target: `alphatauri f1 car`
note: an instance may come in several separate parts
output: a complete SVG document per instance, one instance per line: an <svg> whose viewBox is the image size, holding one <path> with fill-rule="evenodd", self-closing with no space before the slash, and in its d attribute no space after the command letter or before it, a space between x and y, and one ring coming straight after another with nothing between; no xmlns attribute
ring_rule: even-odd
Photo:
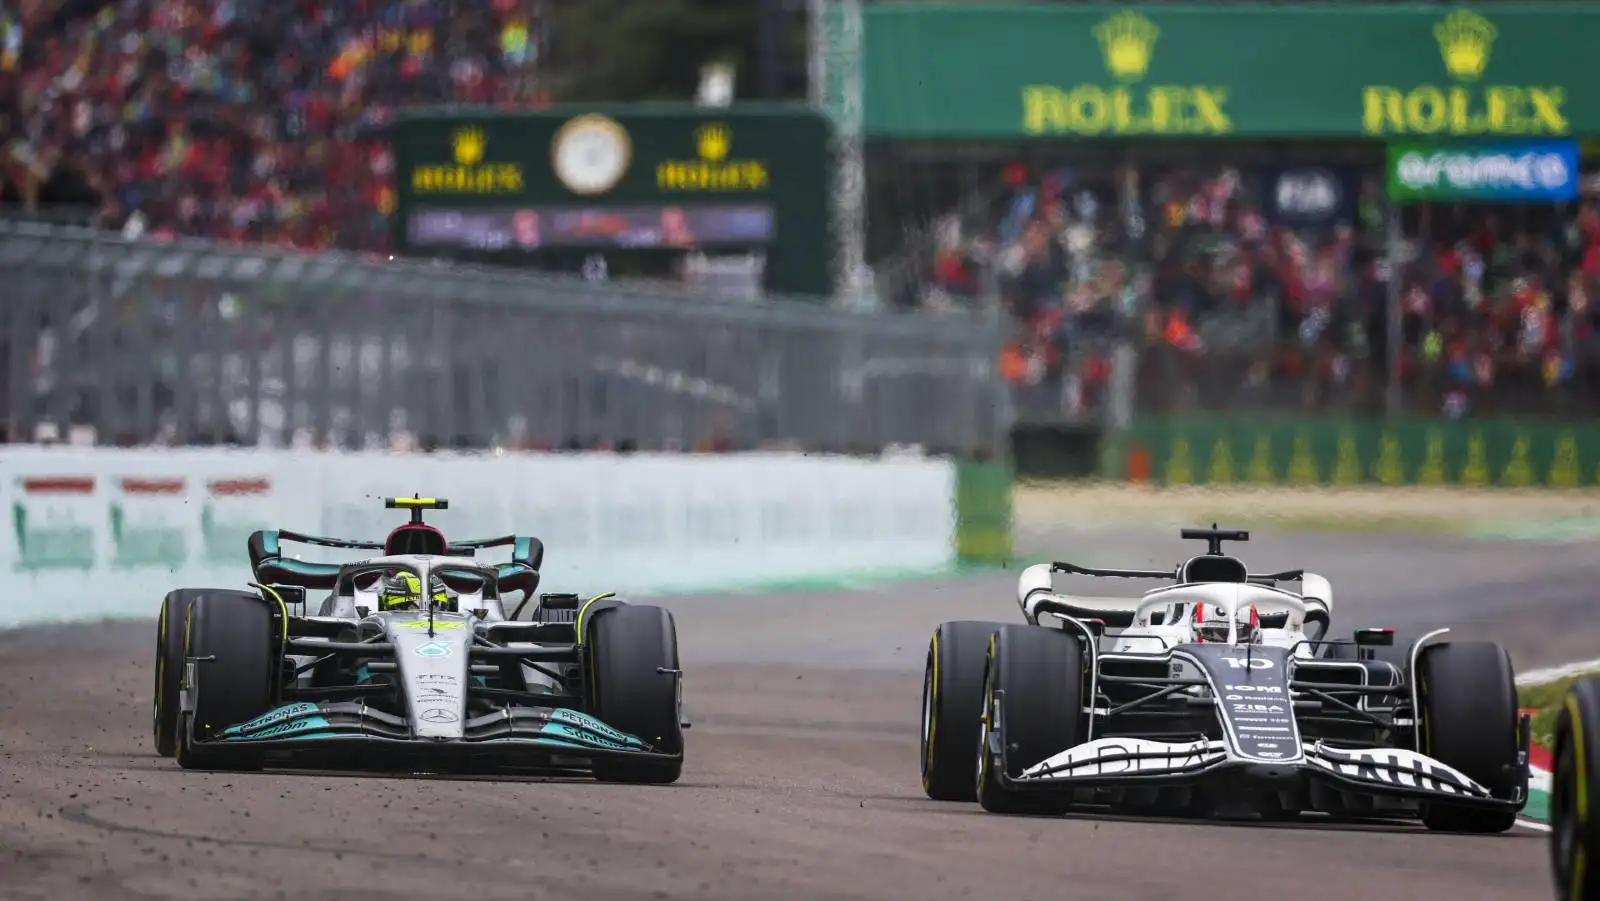
<svg viewBox="0 0 1600 901"><path fill-rule="evenodd" d="M514 536L451 544L421 517L425 509L446 509L445 499L389 498L385 506L411 510L411 518L381 543L322 538L284 531L256 531L248 542L254 590L180 589L164 598L158 627L154 716L155 744L185 768L243 770L279 765L437 772L524 772L587 774L606 781L669 783L680 777L683 759L681 673L674 619L664 608L627 604L612 595L541 594L528 619L519 616L536 594L544 550L537 538ZM284 542L381 552L380 556L342 564L302 562L282 553ZM480 549L511 546L511 563L495 565L475 560ZM329 591L315 614L307 613L307 591ZM522 602L508 615L504 598L521 591Z"/></svg>
<svg viewBox="0 0 1600 901"><path fill-rule="evenodd" d="M1255 816L1279 820L1312 811L1347 817L1419 817L1430 829L1487 833L1509 830L1527 798L1529 722L1519 713L1510 658L1496 643L1450 641L1445 628L1424 635L1399 656L1390 629L1358 629L1351 640L1328 640L1333 595L1327 579L1302 570L1252 575L1243 562L1222 552L1222 541L1248 541L1247 531L1184 528L1182 538L1205 540L1209 549L1169 571L1095 569L1062 562L1030 566L1019 576L1018 597L1027 625L948 621L935 630L928 653L923 700L922 776L926 793L935 800L977 801L991 813L1053 813L1096 808L1179 816ZM1167 581L1137 598L1075 597L1055 590L1053 574ZM1300 593L1279 586L1298 581Z"/></svg>

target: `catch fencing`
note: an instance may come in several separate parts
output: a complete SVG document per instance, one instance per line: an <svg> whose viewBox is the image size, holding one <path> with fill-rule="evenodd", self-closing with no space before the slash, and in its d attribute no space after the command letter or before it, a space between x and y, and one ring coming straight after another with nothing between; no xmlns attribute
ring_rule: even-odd
<svg viewBox="0 0 1600 901"><path fill-rule="evenodd" d="M993 453L1002 448L1011 415L997 367L1002 327L994 318L850 312L790 299L746 302L711 299L669 287L638 287L443 264L226 246L208 242L129 240L112 233L32 224L0 223L0 411L9 441L71 440L108 446L230 444L252 447L376 448L407 443L463 449L507 448L724 449L783 446L815 451L879 451L899 444L959 455Z"/></svg>

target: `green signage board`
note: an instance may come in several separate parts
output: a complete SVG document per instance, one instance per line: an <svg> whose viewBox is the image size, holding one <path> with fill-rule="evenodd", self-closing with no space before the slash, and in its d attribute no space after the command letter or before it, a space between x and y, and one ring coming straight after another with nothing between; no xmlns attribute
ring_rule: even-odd
<svg viewBox="0 0 1600 901"><path fill-rule="evenodd" d="M814 111L792 107L734 107L715 109L674 104L596 106L527 112L417 110L400 114L391 131L397 177L396 246L406 253L447 253L458 250L536 253L545 250L764 252L768 288L788 293L823 294L831 292L828 198L832 171L828 120Z"/></svg>
<svg viewBox="0 0 1600 901"><path fill-rule="evenodd" d="M1113 461L1122 478L1168 485L1231 484L1279 484L1317 486L1392 485L1544 486L1571 487L1600 485L1600 426L1491 422L1402 422L1321 420L1292 422L1198 418L1161 420L1134 426L1118 448L1126 459Z"/></svg>
<svg viewBox="0 0 1600 901"><path fill-rule="evenodd" d="M1593 35L1600 32L1600 5L1540 3L1446 7L1430 4L1212 4L1111 7L1076 4L929 3L871 3L864 8L864 132L878 138L1082 138L1369 137L1380 138L1600 136L1600 85L1591 77Z"/></svg>
<svg viewBox="0 0 1600 901"><path fill-rule="evenodd" d="M1003 565L1011 562L1013 527L1012 493L1014 474L1004 463L983 463L963 461L956 464L956 555L959 563L981 565Z"/></svg>

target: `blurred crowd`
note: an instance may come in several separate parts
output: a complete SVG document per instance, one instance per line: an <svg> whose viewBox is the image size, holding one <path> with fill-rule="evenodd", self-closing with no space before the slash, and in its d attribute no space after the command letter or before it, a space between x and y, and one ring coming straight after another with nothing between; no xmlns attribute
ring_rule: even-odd
<svg viewBox="0 0 1600 901"><path fill-rule="evenodd" d="M22 0L0 8L0 198L0 204L26 209L82 208L91 223L155 236L184 235L312 249L331 247L383 252L388 246L387 218L394 206L393 157L375 133L400 105L454 102L522 106L544 102L535 70L543 34L536 0Z"/></svg>
<svg viewBox="0 0 1600 901"><path fill-rule="evenodd" d="M1338 198L1310 197L1311 216L1284 206L1282 168L1255 164L1088 162L1057 158L1013 163L987 175L988 190L935 222L910 305L938 309L1000 301L1018 325L1001 361L1024 417L1069 419L1095 416L1109 394L1119 348L1136 348L1132 385L1139 411L1272 407L1296 411L1371 412L1382 408L1389 372L1391 275L1402 299L1400 379L1407 409L1427 415L1590 412L1599 400L1600 199L1556 208L1433 205L1409 210L1401 228L1402 258L1392 267L1380 169L1371 163L1335 167ZM65 206L96 225L152 236L192 236L309 249L388 251L394 160L380 132L399 106L456 102L528 109L548 102L538 69L547 29L539 0L17 0L0 8L0 207L38 212Z"/></svg>
<svg viewBox="0 0 1600 901"><path fill-rule="evenodd" d="M1017 324L1003 361L1022 415L1044 420L1095 416L1107 397L1117 346L1136 348L1132 395L1140 412L1277 408L1286 412L1379 412L1389 377L1390 244L1381 169L1373 166L1084 165L1014 162L998 173L993 194L939 218L931 232L925 275L909 302L931 308L967 307L997 297ZM1450 417L1483 414L1571 415L1600 407L1600 310L1600 204L1590 179L1582 202L1558 208L1434 204L1405 209L1400 224L1401 353L1398 373L1407 412ZM1305 196L1307 171L1319 173Z"/></svg>

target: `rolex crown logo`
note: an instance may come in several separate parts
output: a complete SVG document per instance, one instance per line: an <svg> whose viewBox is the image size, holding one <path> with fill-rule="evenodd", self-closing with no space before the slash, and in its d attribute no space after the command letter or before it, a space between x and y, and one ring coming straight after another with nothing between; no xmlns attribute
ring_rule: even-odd
<svg viewBox="0 0 1600 901"><path fill-rule="evenodd" d="M1466 10L1460 10L1452 14L1435 26L1434 34L1439 43L1444 64L1450 75L1458 79L1477 79L1486 68L1497 33L1495 26L1483 17Z"/></svg>
<svg viewBox="0 0 1600 901"><path fill-rule="evenodd" d="M696 133L697 149L701 158L710 162L718 162L726 158L729 152L731 141L729 129L721 124L708 124L700 127Z"/></svg>
<svg viewBox="0 0 1600 901"><path fill-rule="evenodd" d="M453 152L456 163L463 166L471 166L481 161L484 155L487 142L487 138L483 130L474 125L457 130L452 137Z"/></svg>
<svg viewBox="0 0 1600 901"><path fill-rule="evenodd" d="M1160 31L1148 18L1133 12L1122 12L1108 18L1095 27L1094 33L1101 46L1107 68L1113 76L1125 80L1136 80L1144 77L1148 69L1154 44Z"/></svg>

